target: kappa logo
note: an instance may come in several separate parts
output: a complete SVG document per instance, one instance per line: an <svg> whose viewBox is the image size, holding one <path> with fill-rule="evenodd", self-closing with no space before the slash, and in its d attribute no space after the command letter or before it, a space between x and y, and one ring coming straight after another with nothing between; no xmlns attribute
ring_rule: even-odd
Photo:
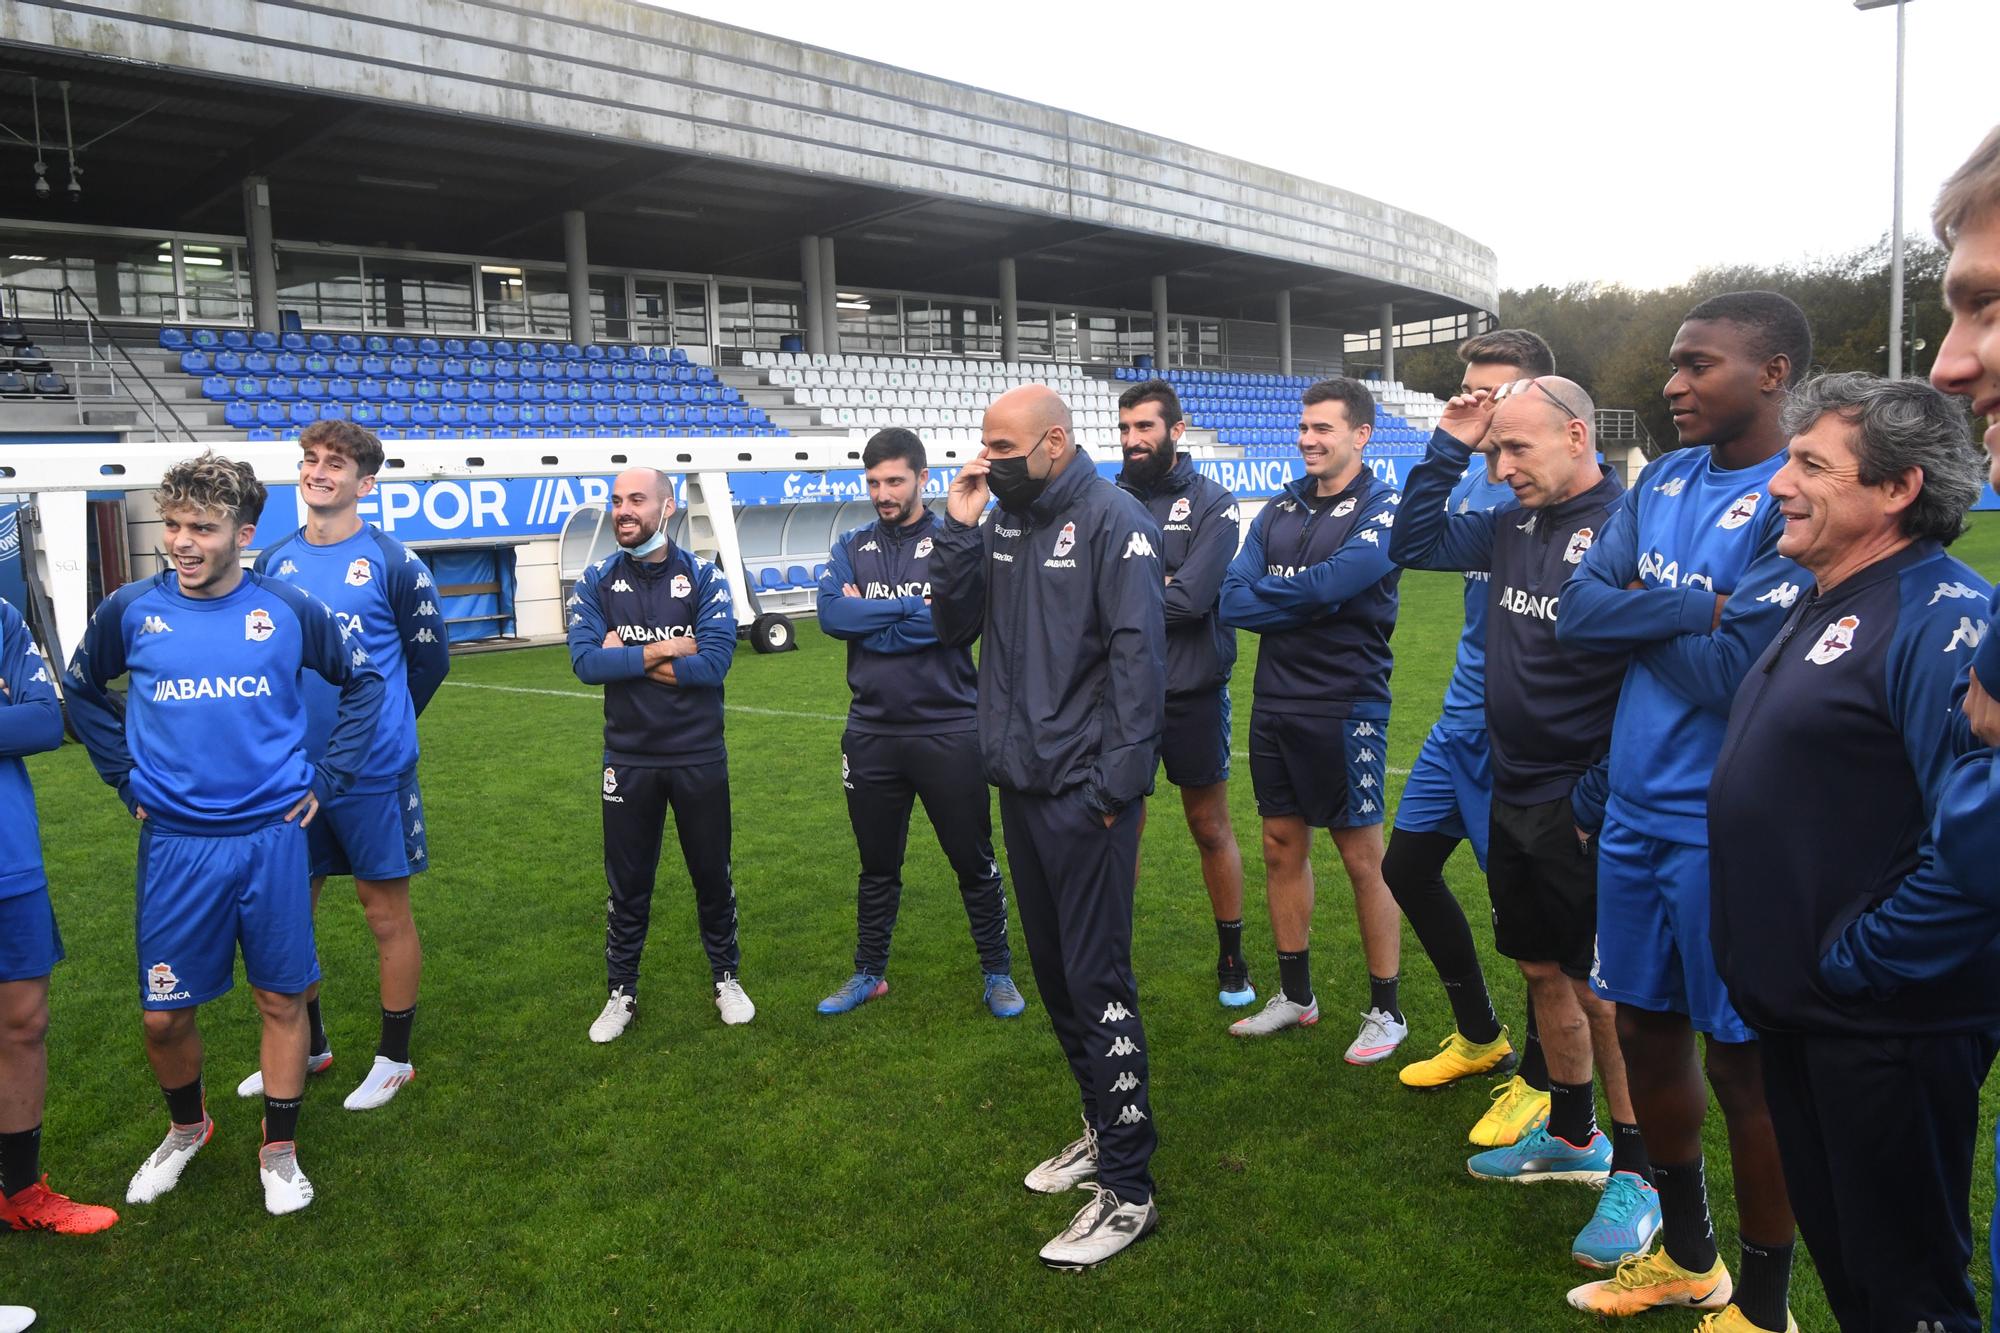
<svg viewBox="0 0 2000 1333"><path fill-rule="evenodd" d="M1136 556L1152 558L1157 554L1144 533L1134 531L1129 535L1127 544L1120 559L1130 559Z"/></svg>
<svg viewBox="0 0 2000 1333"><path fill-rule="evenodd" d="M358 668L366 664L369 659L364 648L357 646L352 650L351 663L354 668Z"/></svg>
<svg viewBox="0 0 2000 1333"><path fill-rule="evenodd" d="M1191 514L1191 503L1187 496L1182 496L1175 499L1169 509L1168 522L1184 522Z"/></svg>
<svg viewBox="0 0 2000 1333"><path fill-rule="evenodd" d="M1827 665L1852 649L1860 621L1856 615L1846 615L1828 625L1818 640L1806 655L1806 660L1816 665Z"/></svg>
<svg viewBox="0 0 2000 1333"><path fill-rule="evenodd" d="M1120 1001L1113 1001L1107 1005L1100 1020L1100 1024L1131 1019L1135 1016Z"/></svg>
<svg viewBox="0 0 2000 1333"><path fill-rule="evenodd" d="M1120 1125L1133 1125L1147 1120L1148 1116L1133 1104L1127 1104L1121 1110L1115 1122Z"/></svg>
<svg viewBox="0 0 2000 1333"><path fill-rule="evenodd" d="M670 595L676 598L685 598L690 596L692 592L692 582L685 574L676 574L670 582Z"/></svg>
<svg viewBox="0 0 2000 1333"><path fill-rule="evenodd" d="M1685 478L1674 477L1653 487L1654 492L1671 497L1677 497L1684 491L1686 483Z"/></svg>
<svg viewBox="0 0 2000 1333"><path fill-rule="evenodd" d="M1364 798L1360 803L1358 807L1359 813L1366 815L1374 813L1377 809L1377 805L1372 799Z"/></svg>
<svg viewBox="0 0 2000 1333"><path fill-rule="evenodd" d="M1467 514L1470 509L1470 495L1460 498L1456 513L1462 515Z"/></svg>
<svg viewBox="0 0 2000 1333"><path fill-rule="evenodd" d="M606 766L603 772L602 787L602 794L608 798L613 797L617 790L618 784L614 767Z"/></svg>
<svg viewBox="0 0 2000 1333"><path fill-rule="evenodd" d="M158 1001L187 998L187 992L178 991L179 979L168 963L158 961L147 970L147 984L151 999Z"/></svg>
<svg viewBox="0 0 2000 1333"><path fill-rule="evenodd" d="M439 615L438 609L433 602L426 600L418 606L416 614L423 617L435 617ZM573 596L568 603L572 607L578 605L577 601Z"/></svg>
<svg viewBox="0 0 2000 1333"><path fill-rule="evenodd" d="M1122 1035L1115 1039L1106 1054L1106 1058L1135 1055L1141 1050L1130 1038Z"/></svg>
<svg viewBox="0 0 2000 1333"><path fill-rule="evenodd" d="M1526 533L1532 534L1535 528L1538 517L1538 513L1531 513L1525 522L1517 525L1517 530Z"/></svg>
<svg viewBox="0 0 2000 1333"><path fill-rule="evenodd" d="M841 776L842 784L845 789L852 790L851 771L849 757L843 752L841 756Z"/></svg>
<svg viewBox="0 0 2000 1333"><path fill-rule="evenodd" d="M610 586L610 590L616 592L629 592L633 591L631 585L621 578L614 581Z"/></svg>
<svg viewBox="0 0 2000 1333"><path fill-rule="evenodd" d="M1783 608L1789 608L1793 606L1802 592L1801 586L1790 582L1782 582L1755 599L1759 603L1771 603Z"/></svg>
<svg viewBox="0 0 2000 1333"><path fill-rule="evenodd" d="M1344 517L1354 511L1358 502L1356 498L1350 497L1336 505L1331 512L1333 517Z"/></svg>
<svg viewBox="0 0 2000 1333"><path fill-rule="evenodd" d="M860 551L865 551L872 552L879 551L879 544L872 539L857 548Z"/></svg>
<svg viewBox="0 0 2000 1333"><path fill-rule="evenodd" d="M351 586L364 586L372 580L372 568L367 558L358 558L349 565L345 575L345 582Z"/></svg>
<svg viewBox="0 0 2000 1333"><path fill-rule="evenodd" d="M1357 786L1365 790L1372 789L1377 785L1376 781L1372 774L1365 773L1357 780Z"/></svg>
<svg viewBox="0 0 2000 1333"><path fill-rule="evenodd" d="M726 586L719 586L710 599L710 604L723 603L727 603L729 595Z"/></svg>
<svg viewBox="0 0 2000 1333"><path fill-rule="evenodd" d="M1138 1088L1140 1081L1134 1072L1130 1070L1124 1070L1113 1082L1111 1086L1114 1091L1123 1092Z"/></svg>
<svg viewBox="0 0 2000 1333"><path fill-rule="evenodd" d="M1076 526L1073 520L1066 523L1060 532L1052 552L1053 556L1058 558L1066 556L1074 549L1076 538Z"/></svg>
<svg viewBox="0 0 2000 1333"><path fill-rule="evenodd" d="M1356 765L1369 764L1375 762L1377 756L1371 748L1363 747L1356 755L1354 761Z"/></svg>
<svg viewBox="0 0 2000 1333"><path fill-rule="evenodd" d="M410 832L410 836L420 836L424 831L424 827L421 820L413 821Z"/></svg>
<svg viewBox="0 0 2000 1333"><path fill-rule="evenodd" d="M412 637L412 642L423 643L436 643L438 639L434 631L428 627L421 627Z"/></svg>
<svg viewBox="0 0 2000 1333"><path fill-rule="evenodd" d="M1394 492L1387 498L1387 503L1392 506L1399 506L1403 497L1400 492Z"/></svg>
<svg viewBox="0 0 2000 1333"><path fill-rule="evenodd" d="M1583 528L1574 533L1569 540L1564 556L1565 563L1578 564L1585 553L1590 549L1594 539L1594 531L1589 528Z"/></svg>
<svg viewBox="0 0 2000 1333"><path fill-rule="evenodd" d="M580 613L572 613L569 624L572 628L582 624L583 622Z"/></svg>
<svg viewBox="0 0 2000 1333"><path fill-rule="evenodd" d="M924 559L928 557L934 548L933 538L924 537L916 544L913 554L915 559Z"/></svg>
<svg viewBox="0 0 2000 1333"><path fill-rule="evenodd" d="M1374 545L1379 545L1379 537L1377 529L1371 527L1363 530L1360 534L1360 539Z"/></svg>
<svg viewBox="0 0 2000 1333"><path fill-rule="evenodd" d="M1927 606L1934 605L1939 601L1945 599L1981 599L1983 594L1961 582L1943 583L1941 582L1927 604Z"/></svg>
<svg viewBox="0 0 2000 1333"><path fill-rule="evenodd" d="M409 851L410 858L415 861L421 861L426 859L426 850L423 846L419 845Z"/></svg>
<svg viewBox="0 0 2000 1333"><path fill-rule="evenodd" d="M427 572L420 570L417 575L414 582L414 586L419 589L431 588L433 584L431 579Z"/></svg>
<svg viewBox="0 0 2000 1333"><path fill-rule="evenodd" d="M413 793L408 800L406 809L414 811L420 808L420 797Z"/></svg>
<svg viewBox="0 0 2000 1333"><path fill-rule="evenodd" d="M1357 738L1368 737L1377 737L1380 733L1368 722L1362 722L1355 727L1352 734Z"/></svg>
<svg viewBox="0 0 2000 1333"><path fill-rule="evenodd" d="M38 666L33 674L29 679L30 683L52 683L46 667Z"/></svg>
<svg viewBox="0 0 2000 1333"><path fill-rule="evenodd" d="M245 614L245 636L248 641L263 642L269 639L275 632L275 624L268 611L262 608L256 608Z"/></svg>
<svg viewBox="0 0 2000 1333"><path fill-rule="evenodd" d="M281 564L276 572L279 577L295 575L299 572L299 568L291 559L287 558Z"/></svg>
<svg viewBox="0 0 2000 1333"><path fill-rule="evenodd" d="M1762 497L1759 492L1749 492L1735 501L1717 522L1717 527L1726 530L1733 530L1741 527L1754 517Z"/></svg>
<svg viewBox="0 0 2000 1333"><path fill-rule="evenodd" d="M1976 621L1968 616L1962 616L1944 651L1948 653L1955 652L1961 644L1969 648L1976 648L1982 640L1987 628L1986 622Z"/></svg>
<svg viewBox="0 0 2000 1333"><path fill-rule="evenodd" d="M143 620L139 631L141 635L171 632L171 627L163 618L157 615L148 615Z"/></svg>
<svg viewBox="0 0 2000 1333"><path fill-rule="evenodd" d="M1386 510L1373 516L1369 521L1382 527L1389 527L1393 526L1395 516L1393 512Z"/></svg>
<svg viewBox="0 0 2000 1333"><path fill-rule="evenodd" d="M580 605L580 598L573 592L565 602L565 607L574 608ZM427 602L423 605L428 606L431 604Z"/></svg>

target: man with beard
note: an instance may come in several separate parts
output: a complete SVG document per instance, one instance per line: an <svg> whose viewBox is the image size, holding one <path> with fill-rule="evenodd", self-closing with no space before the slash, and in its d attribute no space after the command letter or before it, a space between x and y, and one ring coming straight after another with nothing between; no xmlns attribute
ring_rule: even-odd
<svg viewBox="0 0 2000 1333"><path fill-rule="evenodd" d="M622 1035L636 1017L637 984L667 812L671 808L696 899L703 943L711 966L715 1002L726 1025L746 1024L756 1012L738 979L737 915L730 866L731 818L723 717L723 681L735 651L736 623L727 583L716 566L669 542L664 530L674 510L672 478L656 469L628 468L614 482L611 513L620 550L584 572L569 601L568 644L575 673L584 683L605 686L605 738L602 801L605 868L609 888L606 950L609 998L588 1032L592 1041L604 1044Z"/></svg>
<svg viewBox="0 0 2000 1333"><path fill-rule="evenodd" d="M1118 483L1142 502L1161 529L1167 647L1167 686L1165 724L1160 747L1167 780L1179 788L1188 828L1200 852L1203 877L1218 931L1218 999L1226 1007L1246 1006L1257 998L1242 949L1243 869L1228 807L1231 742L1229 679L1236 655L1235 632L1221 625L1217 610L1221 582L1240 541L1237 503L1229 490L1197 471L1191 459L1176 450L1186 426L1172 385L1156 379L1131 386L1119 399L1119 434L1126 464Z"/></svg>
<svg viewBox="0 0 2000 1333"><path fill-rule="evenodd" d="M818 590L818 622L823 632L847 642L847 675L853 699L841 748L842 780L861 864L857 898L857 944L852 977L818 1004L820 1014L842 1014L889 993L885 974L902 891L902 872L913 802L919 797L955 872L984 976L983 1001L995 1018L1019 1017L1026 1005L1012 979L1004 889L992 848L988 789L981 775L977 740L976 671L969 648L941 645L931 623L929 565L938 525L922 498L929 476L922 439L908 429L894 428L875 433L862 453L866 482L880 521L848 531L834 543Z"/></svg>

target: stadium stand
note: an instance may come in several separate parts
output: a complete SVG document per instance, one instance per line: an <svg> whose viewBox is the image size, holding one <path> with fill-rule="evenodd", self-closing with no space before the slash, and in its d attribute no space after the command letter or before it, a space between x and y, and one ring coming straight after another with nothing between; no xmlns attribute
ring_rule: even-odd
<svg viewBox="0 0 2000 1333"><path fill-rule="evenodd" d="M1313 382L1310 377L1193 369L1153 370L1121 367L1114 372L1116 381L1140 382L1158 376L1174 386L1191 429L1212 429L1219 444L1242 446L1245 457L1284 457L1296 449L1300 394ZM1409 389L1399 382L1369 382L1378 402L1372 448L1422 446L1428 439L1445 405L1434 396Z"/></svg>

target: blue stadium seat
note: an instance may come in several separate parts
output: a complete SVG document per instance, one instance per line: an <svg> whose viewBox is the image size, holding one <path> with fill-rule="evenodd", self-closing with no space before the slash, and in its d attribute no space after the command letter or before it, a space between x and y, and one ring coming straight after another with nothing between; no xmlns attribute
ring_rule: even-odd
<svg viewBox="0 0 2000 1333"><path fill-rule="evenodd" d="M497 403L491 408L493 424L497 427L512 428L519 426L521 419L520 408L512 403Z"/></svg>
<svg viewBox="0 0 2000 1333"><path fill-rule="evenodd" d="M391 442L404 438L401 427L385 424L376 431L378 439L384 442Z"/></svg>
<svg viewBox="0 0 2000 1333"><path fill-rule="evenodd" d="M413 356L416 351L416 345L414 340L406 336L396 336L391 339L391 350L395 355L406 356Z"/></svg>
<svg viewBox="0 0 2000 1333"><path fill-rule="evenodd" d="M192 345L186 332L180 328L162 327L158 337L158 345L164 350L180 352L189 349Z"/></svg>
<svg viewBox="0 0 2000 1333"><path fill-rule="evenodd" d="M248 333L242 330L234 329L227 329L222 332L222 342L225 347L233 351L241 352L249 349L250 341Z"/></svg>
<svg viewBox="0 0 2000 1333"><path fill-rule="evenodd" d="M277 440L279 437L276 431L270 428L259 426L248 429L245 439L250 442L268 442Z"/></svg>
<svg viewBox="0 0 2000 1333"><path fill-rule="evenodd" d="M467 400L473 402L491 402L494 396L494 387L491 383L473 380L465 383L465 388Z"/></svg>
<svg viewBox="0 0 2000 1333"><path fill-rule="evenodd" d="M439 413L437 405L432 402L420 400L410 405L411 416L413 426L424 429L434 429L439 423Z"/></svg>
<svg viewBox="0 0 2000 1333"><path fill-rule="evenodd" d="M219 334L215 330L206 328L195 328L189 334L189 340L192 346L213 352L222 346Z"/></svg>
<svg viewBox="0 0 2000 1333"><path fill-rule="evenodd" d="M287 352L295 354L302 354L309 349L309 343L307 337L302 332L294 331L288 331L282 335L280 341L281 349Z"/></svg>
<svg viewBox="0 0 2000 1333"><path fill-rule="evenodd" d="M446 379L437 382L440 401L465 402L469 395L468 385L461 381Z"/></svg>
<svg viewBox="0 0 2000 1333"><path fill-rule="evenodd" d="M353 380L341 375L337 375L328 381L327 388L329 398L337 401L350 402L358 398L358 388Z"/></svg>
<svg viewBox="0 0 2000 1333"><path fill-rule="evenodd" d="M371 429L381 424L381 413L375 404L365 401L354 403L351 409L351 419L357 424Z"/></svg>
<svg viewBox="0 0 2000 1333"><path fill-rule="evenodd" d="M774 592L784 591L786 587L776 568L767 566L758 573L758 585L762 590Z"/></svg>
<svg viewBox="0 0 2000 1333"><path fill-rule="evenodd" d="M339 352L350 355L358 355L362 350L362 345L360 337L354 334L340 334L336 340L336 346Z"/></svg>
<svg viewBox="0 0 2000 1333"><path fill-rule="evenodd" d="M290 404L288 415L289 423L294 426L303 427L311 424L319 419L319 409L321 400L310 400L302 398Z"/></svg>
<svg viewBox="0 0 2000 1333"><path fill-rule="evenodd" d="M371 378L364 378L357 383L357 397L364 402L380 402L386 398L386 387L382 380Z"/></svg>
<svg viewBox="0 0 2000 1333"><path fill-rule="evenodd" d="M523 426L537 428L541 427L546 420L542 407L538 404L527 403L520 406L519 411L519 419Z"/></svg>
<svg viewBox="0 0 2000 1333"><path fill-rule="evenodd" d="M391 378L385 386L385 398L390 401L407 403L415 398L415 387L409 380L401 378Z"/></svg>
<svg viewBox="0 0 2000 1333"><path fill-rule="evenodd" d="M491 345L490 354L497 359L512 359L518 355L516 345L510 340L494 340Z"/></svg>
<svg viewBox="0 0 2000 1333"><path fill-rule="evenodd" d="M308 342L308 350L323 355L332 353L337 346L332 335L321 333L310 335Z"/></svg>
<svg viewBox="0 0 2000 1333"><path fill-rule="evenodd" d="M180 359L180 368L184 373L204 376L210 373L214 367L213 357L207 352L196 349L182 351Z"/></svg>
<svg viewBox="0 0 2000 1333"><path fill-rule="evenodd" d="M443 377L443 364L435 355L425 354L418 357L415 364L416 373L419 377L429 379L439 379Z"/></svg>
<svg viewBox="0 0 2000 1333"><path fill-rule="evenodd" d="M544 361L560 360L563 354L561 348L555 344L546 342L539 344L538 355Z"/></svg>
<svg viewBox="0 0 2000 1333"><path fill-rule="evenodd" d="M685 350L677 346L668 350L668 359L677 366L689 364L689 358Z"/></svg>
<svg viewBox="0 0 2000 1333"><path fill-rule="evenodd" d="M358 373L368 377L383 378L389 374L388 363L384 356L370 352L363 355L358 364Z"/></svg>
<svg viewBox="0 0 2000 1333"><path fill-rule="evenodd" d="M422 356L436 357L441 354L441 346L437 339L428 336L420 338L417 342L416 349Z"/></svg>
<svg viewBox="0 0 2000 1333"><path fill-rule="evenodd" d="M438 404L438 419L441 426L454 427L463 427L466 423L467 418L465 405L460 402L447 402Z"/></svg>
<svg viewBox="0 0 2000 1333"><path fill-rule="evenodd" d="M225 422L233 428L246 429L258 424L258 409L252 404L239 400L231 400L225 406Z"/></svg>
<svg viewBox="0 0 2000 1333"><path fill-rule="evenodd" d="M465 362L465 373L475 380L491 380L495 375L493 363L489 360L477 356Z"/></svg>
<svg viewBox="0 0 2000 1333"><path fill-rule="evenodd" d="M491 427L495 421L493 410L488 404L475 402L465 406L466 421L469 426L480 428Z"/></svg>
<svg viewBox="0 0 2000 1333"><path fill-rule="evenodd" d="M346 420L351 418L351 411L347 403L335 401L328 401L319 405L319 420Z"/></svg>
<svg viewBox="0 0 2000 1333"><path fill-rule="evenodd" d="M467 363L460 357L455 355L447 355L441 362L442 375L450 379L464 379L468 373Z"/></svg>
<svg viewBox="0 0 2000 1333"><path fill-rule="evenodd" d="M258 377L246 374L236 377L232 384L232 391L237 398L253 402L260 401L267 396L267 389L264 380Z"/></svg>
<svg viewBox="0 0 2000 1333"><path fill-rule="evenodd" d="M545 365L538 359L524 359L519 362L519 376L523 381L534 382L540 382L546 378Z"/></svg>
<svg viewBox="0 0 2000 1333"><path fill-rule="evenodd" d="M298 353L291 351L281 351L273 357L273 365L277 373L296 376L304 372L304 358Z"/></svg>
<svg viewBox="0 0 2000 1333"><path fill-rule="evenodd" d="M260 330L251 334L251 345L254 350L269 353L279 349L279 336L273 332Z"/></svg>
<svg viewBox="0 0 2000 1333"><path fill-rule="evenodd" d="M463 340L456 338L450 338L443 341L442 350L447 357L463 357L466 352L466 345Z"/></svg>
<svg viewBox="0 0 2000 1333"><path fill-rule="evenodd" d="M362 343L363 351L368 354L379 356L387 355L392 350L388 338L379 334L371 334L363 338Z"/></svg>
<svg viewBox="0 0 2000 1333"><path fill-rule="evenodd" d="M242 373L244 366L242 354L233 350L221 349L213 352L214 366L216 372L232 376Z"/></svg>
<svg viewBox="0 0 2000 1333"><path fill-rule="evenodd" d="M242 367L244 372L262 376L271 374L275 368L272 355L262 351L252 350L242 354Z"/></svg>
<svg viewBox="0 0 2000 1333"><path fill-rule="evenodd" d="M583 350L580 346L574 343L567 343L560 349L560 356L566 361L581 361L584 355Z"/></svg>
<svg viewBox="0 0 2000 1333"><path fill-rule="evenodd" d="M474 338L466 342L466 353L468 357L479 358L487 358L491 356L491 346L486 340Z"/></svg>
<svg viewBox="0 0 2000 1333"><path fill-rule="evenodd" d="M280 373L266 379L266 389L269 397L280 402L290 402L298 399L299 395L296 380Z"/></svg>
<svg viewBox="0 0 2000 1333"><path fill-rule="evenodd" d="M496 402L515 402L521 399L521 387L516 383L509 381L496 381L491 388L492 396Z"/></svg>
<svg viewBox="0 0 2000 1333"><path fill-rule="evenodd" d="M385 428L399 428L408 426L413 422L409 403L392 399L384 403L382 409L382 418Z"/></svg>

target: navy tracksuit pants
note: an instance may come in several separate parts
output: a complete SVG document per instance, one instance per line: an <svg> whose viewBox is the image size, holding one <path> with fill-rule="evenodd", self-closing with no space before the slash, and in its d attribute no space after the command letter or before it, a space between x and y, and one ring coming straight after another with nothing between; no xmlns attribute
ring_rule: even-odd
<svg viewBox="0 0 2000 1333"><path fill-rule="evenodd" d="M1080 788L1053 797L1001 790L999 798L1004 834L1023 931L1040 994L1079 1089L1085 1116L1098 1135L1098 1181L1127 1202L1150 1200L1154 1188L1148 1164L1157 1142L1149 1099L1148 1056L1130 958L1141 803L1128 803L1110 827L1084 802Z"/></svg>
<svg viewBox="0 0 2000 1333"><path fill-rule="evenodd" d="M1973 1251L1969 1194L1979 1122L1979 1093L2000 1044L2000 1034L1915 1035L1904 1037L1760 1034L1765 1091L1794 1212L1842 1333L1968 1333L1981 1325L1967 1266Z"/></svg>
<svg viewBox="0 0 2000 1333"><path fill-rule="evenodd" d="M1004 886L993 855L989 790L984 780L976 730L938 735L858 733L850 730L842 737L843 783L860 861L857 903L856 971L884 976L902 893L902 872L913 804L919 798L953 869L984 973L1010 973Z"/></svg>
<svg viewBox="0 0 2000 1333"><path fill-rule="evenodd" d="M730 863L732 828L726 760L703 764L673 767L609 766L604 779L602 809L605 870L608 886L606 948L608 986L636 995L639 966L646 939L667 814L671 810L690 879L694 886L701 934L715 980L736 975L740 964L736 906Z"/></svg>

